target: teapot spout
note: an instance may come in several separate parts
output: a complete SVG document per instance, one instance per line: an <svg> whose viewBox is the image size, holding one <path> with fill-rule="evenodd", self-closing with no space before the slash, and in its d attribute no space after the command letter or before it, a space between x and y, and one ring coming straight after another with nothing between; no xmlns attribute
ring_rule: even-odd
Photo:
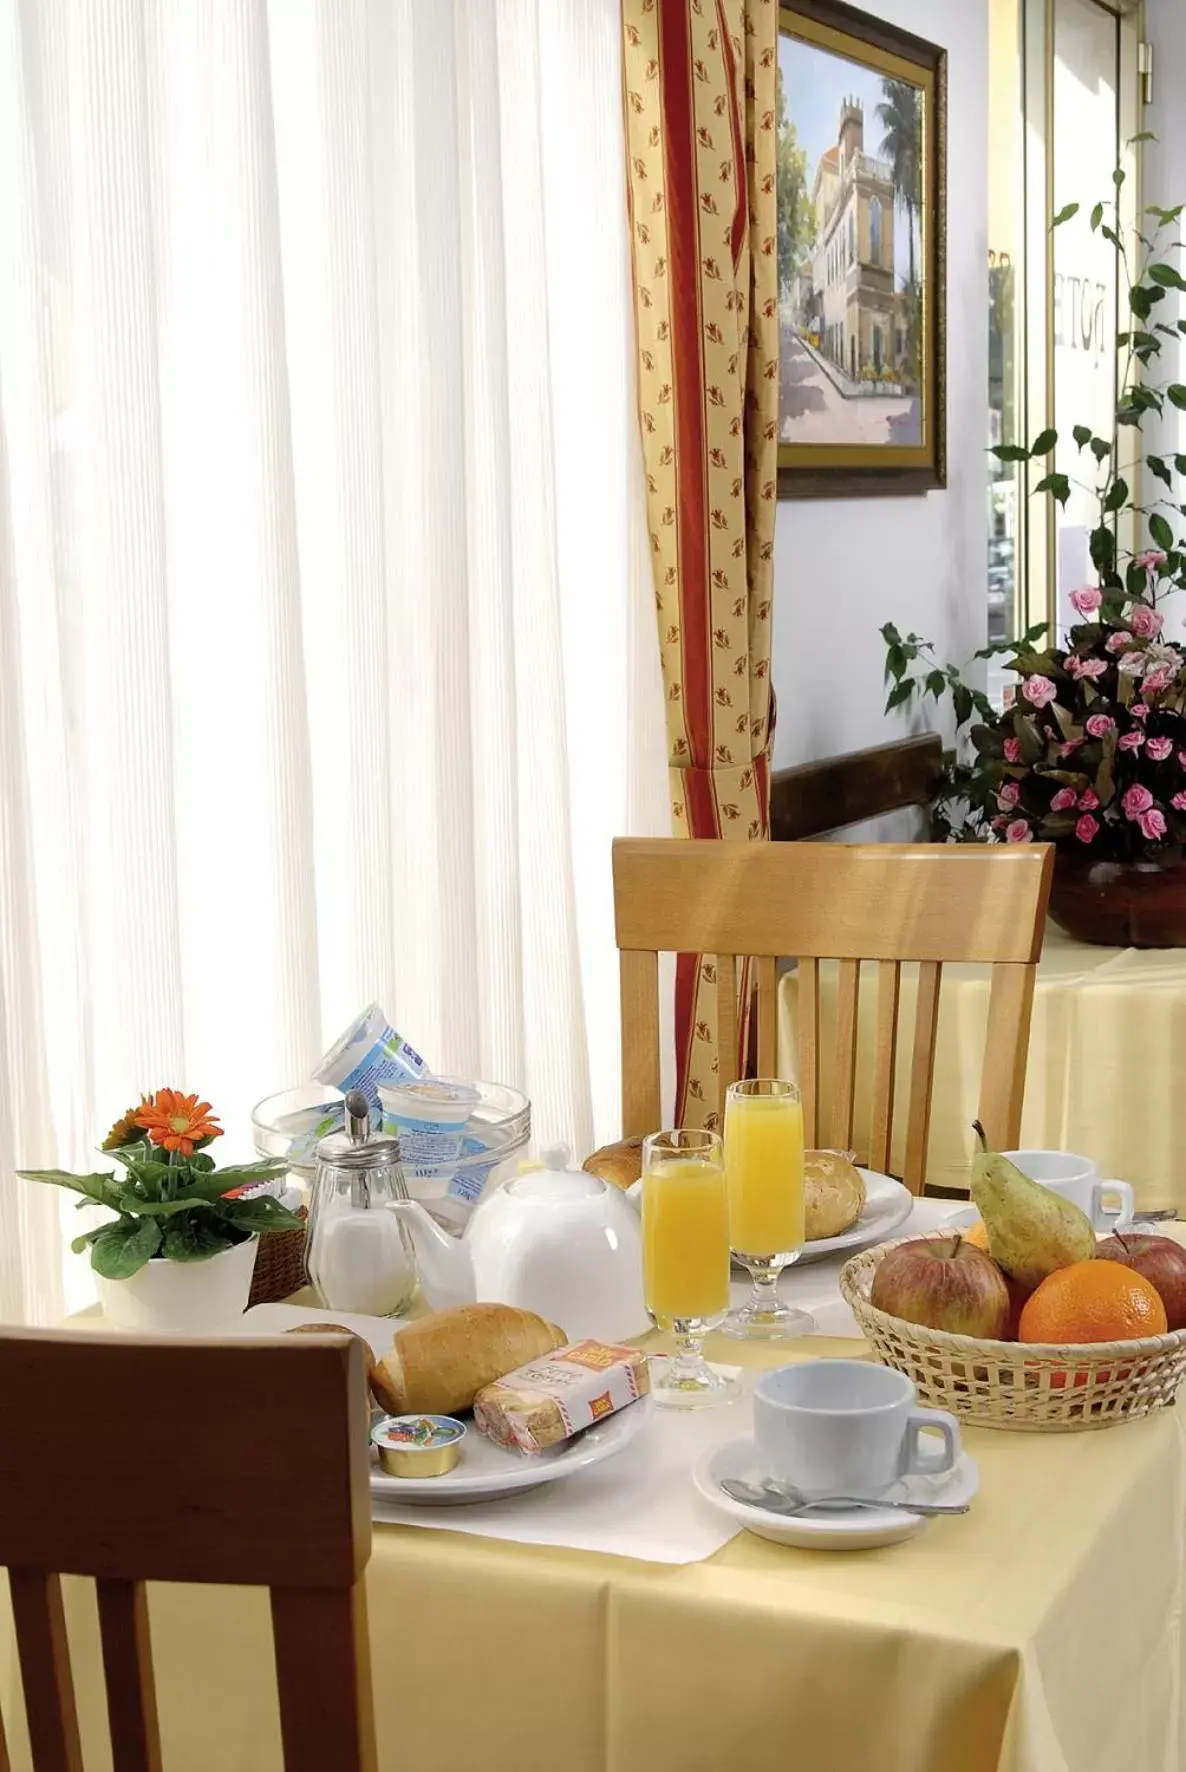
<svg viewBox="0 0 1186 1772"><path fill-rule="evenodd" d="M421 1292L432 1309L439 1310L475 1301L475 1281L470 1253L461 1240L452 1237L443 1230L419 1202L395 1199L387 1208L400 1218L412 1237Z"/></svg>

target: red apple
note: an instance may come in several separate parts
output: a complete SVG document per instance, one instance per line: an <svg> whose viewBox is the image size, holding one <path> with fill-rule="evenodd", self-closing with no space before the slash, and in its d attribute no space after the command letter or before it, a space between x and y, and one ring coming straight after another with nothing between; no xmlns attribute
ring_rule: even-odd
<svg viewBox="0 0 1186 1772"><path fill-rule="evenodd" d="M914 1240L890 1249L875 1271L870 1301L877 1308L912 1323L979 1338L998 1339L1004 1335L1010 1316L1010 1295L1000 1270L990 1257L958 1236Z"/></svg>
<svg viewBox="0 0 1186 1772"><path fill-rule="evenodd" d="M1186 1247L1167 1237L1138 1233L1113 1234L1097 1246L1097 1257L1119 1263L1139 1273L1153 1285L1165 1307L1168 1329L1172 1331L1186 1326Z"/></svg>

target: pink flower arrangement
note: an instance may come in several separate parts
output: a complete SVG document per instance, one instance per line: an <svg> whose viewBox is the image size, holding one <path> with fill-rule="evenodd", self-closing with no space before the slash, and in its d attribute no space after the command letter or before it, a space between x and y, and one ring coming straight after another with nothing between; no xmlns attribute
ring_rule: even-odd
<svg viewBox="0 0 1186 1772"><path fill-rule="evenodd" d="M1096 680L1105 674L1110 667L1107 660L1097 657L1087 657L1071 656L1066 663L1069 675L1079 680Z"/></svg>
<svg viewBox="0 0 1186 1772"><path fill-rule="evenodd" d="M1180 790L1171 797L1170 804L1174 810L1182 811L1186 811L1186 790Z"/></svg>
<svg viewBox="0 0 1186 1772"><path fill-rule="evenodd" d="M1137 821L1143 836L1150 841L1157 842L1165 837L1167 830L1166 820L1162 812L1158 808L1153 808L1140 815Z"/></svg>
<svg viewBox="0 0 1186 1772"><path fill-rule="evenodd" d="M1123 650L1131 643L1132 636L1127 629L1120 629L1111 633L1105 643L1105 650L1112 655Z"/></svg>
<svg viewBox="0 0 1186 1772"><path fill-rule="evenodd" d="M1078 819L1075 828L1075 835L1078 841L1085 844L1089 844L1094 840L1100 829L1099 821L1089 814L1086 813Z"/></svg>
<svg viewBox="0 0 1186 1772"><path fill-rule="evenodd" d="M1148 704L1143 702L1139 702L1132 705L1129 711L1132 717L1136 719L1142 720L1146 719L1150 711Z"/></svg>
<svg viewBox="0 0 1186 1772"><path fill-rule="evenodd" d="M1003 752L1006 761L1013 764L1021 763L1021 748L1019 740L1014 737L1004 739Z"/></svg>
<svg viewBox="0 0 1186 1772"><path fill-rule="evenodd" d="M1007 825L1005 835L1008 843L1023 843L1033 841L1033 831L1025 819L1016 819Z"/></svg>
<svg viewBox="0 0 1186 1772"><path fill-rule="evenodd" d="M1123 793L1121 800L1122 811L1129 820L1136 820L1153 806L1153 797L1149 789L1142 784L1134 784Z"/></svg>
<svg viewBox="0 0 1186 1772"><path fill-rule="evenodd" d="M1080 810L1085 811L1091 811L1097 809L1100 803L1094 789L1089 788L1080 795L1077 803Z"/></svg>
<svg viewBox="0 0 1186 1772"><path fill-rule="evenodd" d="M1116 730L1115 719L1103 714L1095 714L1088 717L1085 723L1085 730L1089 737L1097 740Z"/></svg>
<svg viewBox="0 0 1186 1772"><path fill-rule="evenodd" d="M1001 785L997 795L997 804L1003 810L1008 810L1016 806L1020 797L1020 786L1016 781L1007 780Z"/></svg>
<svg viewBox="0 0 1186 1772"><path fill-rule="evenodd" d="M1117 747L1122 751L1134 752L1140 749L1145 742L1143 733L1139 730L1133 729L1121 737Z"/></svg>
<svg viewBox="0 0 1186 1772"><path fill-rule="evenodd" d="M1163 618L1160 613L1147 604L1133 604L1126 613L1126 619L1131 630L1136 635L1147 638L1155 638L1161 633L1164 623Z"/></svg>
<svg viewBox="0 0 1186 1772"><path fill-rule="evenodd" d="M1147 571L1154 571L1166 562L1167 556L1162 550L1147 550L1135 556L1134 565Z"/></svg>
<svg viewBox="0 0 1186 1772"><path fill-rule="evenodd" d="M1151 761L1158 762L1163 762L1171 756L1173 749L1173 743L1168 737L1158 736L1147 739L1146 754Z"/></svg>
<svg viewBox="0 0 1186 1772"><path fill-rule="evenodd" d="M1050 803L1050 812L1055 813L1060 812L1076 807L1079 798L1073 788L1063 787L1056 791Z"/></svg>
<svg viewBox="0 0 1186 1772"><path fill-rule="evenodd" d="M1092 586L1087 586L1071 592L1069 596L1069 601L1072 606L1080 615L1089 616L1100 608L1102 601L1102 594L1098 587Z"/></svg>

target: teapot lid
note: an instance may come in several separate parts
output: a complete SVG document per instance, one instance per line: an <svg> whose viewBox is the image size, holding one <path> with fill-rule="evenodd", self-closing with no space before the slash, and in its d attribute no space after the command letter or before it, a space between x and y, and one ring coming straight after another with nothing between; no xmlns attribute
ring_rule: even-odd
<svg viewBox="0 0 1186 1772"><path fill-rule="evenodd" d="M401 1161L399 1138L372 1131L369 1104L365 1095L359 1090L351 1090L345 1098L345 1130L323 1138L316 1147L316 1156L319 1163L338 1168L363 1169L391 1166Z"/></svg>
<svg viewBox="0 0 1186 1772"><path fill-rule="evenodd" d="M567 1199L592 1198L604 1193L607 1184L589 1172L571 1167L571 1153L568 1146L559 1144L541 1149L539 1164L526 1169L509 1184L508 1191L518 1198L548 1198L554 1200L560 1197Z"/></svg>

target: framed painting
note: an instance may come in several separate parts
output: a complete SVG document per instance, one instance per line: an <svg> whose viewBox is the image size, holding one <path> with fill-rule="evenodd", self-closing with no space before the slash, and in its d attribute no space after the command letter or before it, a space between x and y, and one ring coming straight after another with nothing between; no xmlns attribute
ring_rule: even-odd
<svg viewBox="0 0 1186 1772"><path fill-rule="evenodd" d="M946 51L837 0L789 0L780 6L777 115L778 272L780 333L779 496L791 498L917 493L946 484L945 243Z"/></svg>

